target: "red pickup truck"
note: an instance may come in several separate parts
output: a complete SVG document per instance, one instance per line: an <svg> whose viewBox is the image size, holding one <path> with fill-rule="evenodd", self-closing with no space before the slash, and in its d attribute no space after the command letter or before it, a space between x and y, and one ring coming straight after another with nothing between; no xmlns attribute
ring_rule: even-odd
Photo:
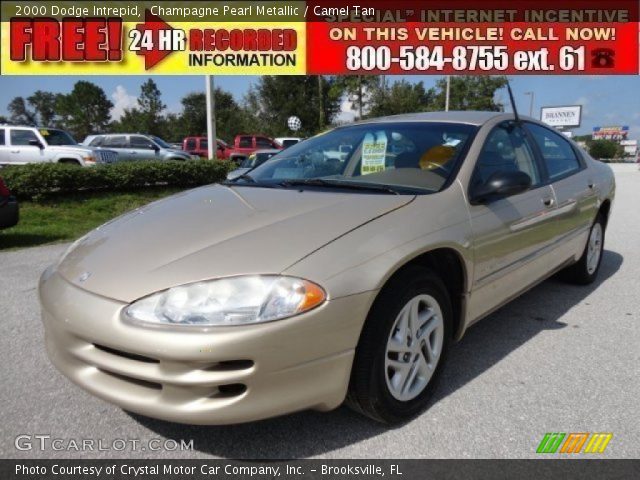
<svg viewBox="0 0 640 480"><path fill-rule="evenodd" d="M237 162L241 162L247 158L255 151L261 149L282 149L283 147L273 139L263 135L240 134L235 137L233 145L229 145L218 138L218 142L217 158L224 159L229 159ZM186 137L183 141L183 150L191 154L198 155L203 158L207 158L208 154L208 143L206 137Z"/></svg>

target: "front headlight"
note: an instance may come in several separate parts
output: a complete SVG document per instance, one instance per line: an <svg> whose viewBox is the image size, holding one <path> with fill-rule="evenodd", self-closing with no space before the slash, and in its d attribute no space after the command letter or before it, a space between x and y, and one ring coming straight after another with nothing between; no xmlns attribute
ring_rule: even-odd
<svg viewBox="0 0 640 480"><path fill-rule="evenodd" d="M133 323L152 326L166 325L197 326L230 326L260 323L287 318L310 310L322 304L326 298L326 294L320 286L306 280L292 277L272 275L256 275L224 278L174 287L141 299L128 306L124 311L123 320Z"/></svg>

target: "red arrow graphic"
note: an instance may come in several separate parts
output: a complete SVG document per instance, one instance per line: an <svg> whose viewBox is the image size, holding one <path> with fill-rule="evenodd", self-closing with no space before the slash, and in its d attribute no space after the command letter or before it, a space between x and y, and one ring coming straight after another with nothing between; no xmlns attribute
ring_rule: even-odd
<svg viewBox="0 0 640 480"><path fill-rule="evenodd" d="M174 52L170 50L160 50L159 45L159 32L163 30L170 31L175 30L159 17L151 13L151 12L148 8L145 12L145 22L142 24L137 24L135 29L141 32L144 38L145 32L151 32L152 42L152 48L141 48L136 53L145 57L145 70L148 70L157 64L170 54Z"/></svg>

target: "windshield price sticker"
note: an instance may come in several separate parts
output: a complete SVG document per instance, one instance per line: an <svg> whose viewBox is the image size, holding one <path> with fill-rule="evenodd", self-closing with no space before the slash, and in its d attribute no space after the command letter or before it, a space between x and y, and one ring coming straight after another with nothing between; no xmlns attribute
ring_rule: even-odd
<svg viewBox="0 0 640 480"><path fill-rule="evenodd" d="M380 172L385 170L385 164L387 145L387 138L385 132L378 132L374 134L368 132L363 139L362 150L361 175L365 175Z"/></svg>

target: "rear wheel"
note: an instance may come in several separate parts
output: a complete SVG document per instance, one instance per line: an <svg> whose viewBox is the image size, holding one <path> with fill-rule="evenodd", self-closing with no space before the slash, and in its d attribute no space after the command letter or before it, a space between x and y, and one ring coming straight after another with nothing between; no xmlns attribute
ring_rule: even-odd
<svg viewBox="0 0 640 480"><path fill-rule="evenodd" d="M562 277L569 282L584 285L592 283L596 278L601 265L605 234L605 224L603 216L599 214L591 228L585 249L579 261L562 272Z"/></svg>
<svg viewBox="0 0 640 480"><path fill-rule="evenodd" d="M450 344L452 328L452 312L451 303L445 286L435 274L425 268L411 267L393 279L382 291L371 310L356 350L347 403L356 410L378 421L392 423L403 421L417 414L426 407L440 374Z"/></svg>

